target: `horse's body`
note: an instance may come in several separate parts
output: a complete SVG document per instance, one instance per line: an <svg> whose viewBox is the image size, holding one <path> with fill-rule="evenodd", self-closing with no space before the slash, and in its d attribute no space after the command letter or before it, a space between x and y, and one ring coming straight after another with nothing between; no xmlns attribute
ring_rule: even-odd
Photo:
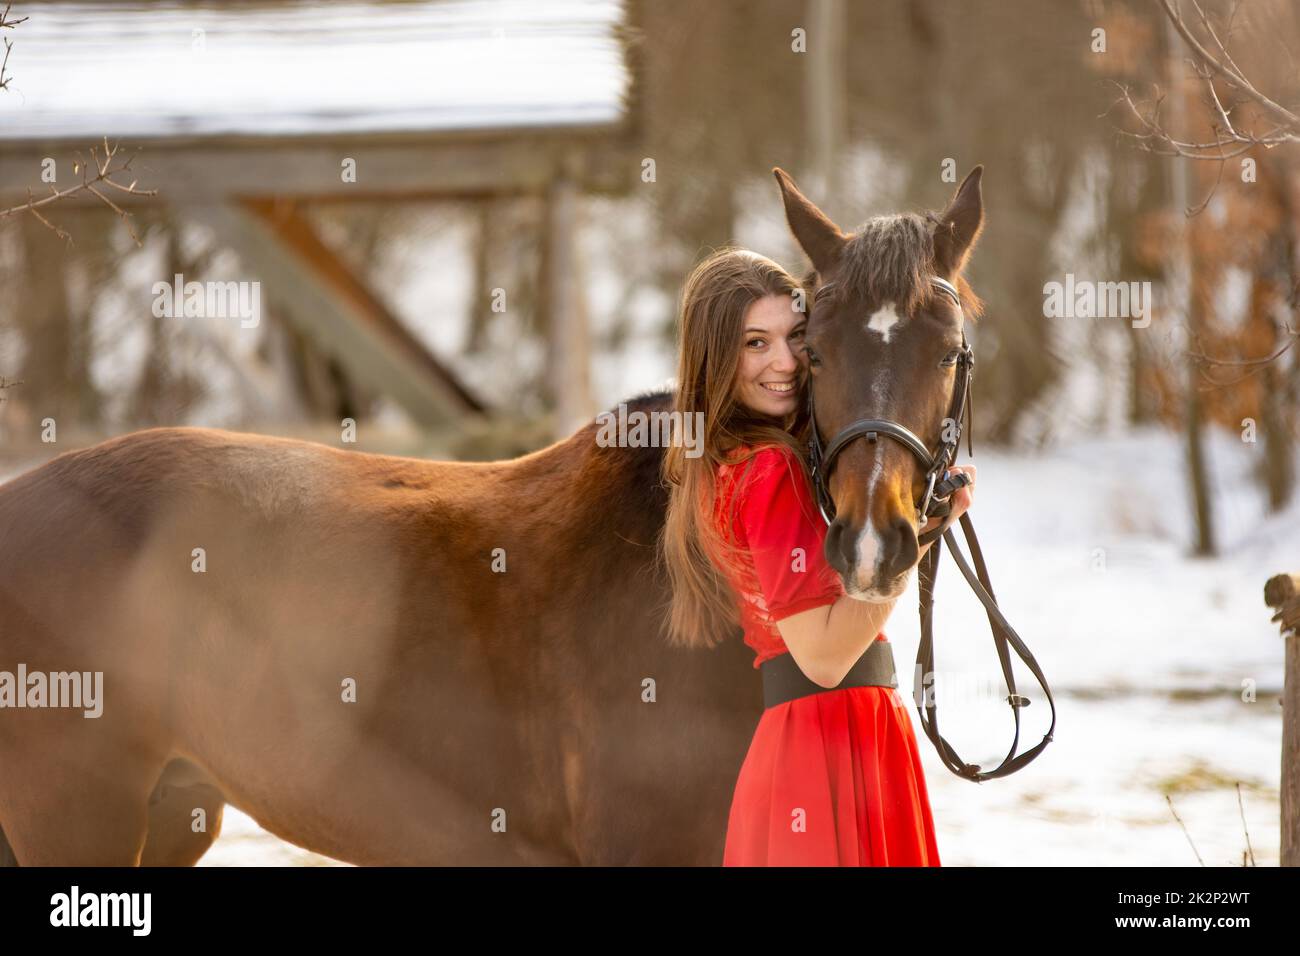
<svg viewBox="0 0 1300 956"><path fill-rule="evenodd" d="M192 428L152 429L65 454L0 487L0 671L103 672L103 716L88 720L79 709L0 709L0 826L19 864L193 863L215 839L226 801L290 843L359 864L719 864L732 788L762 705L752 654L736 639L708 652L671 648L659 633L668 593L654 554L666 502L658 473L662 448L599 448L591 424L564 442L513 461L481 464L432 462L343 451L303 442ZM660 393L633 404L643 410L666 409L671 399ZM197 807L206 812L206 832L193 833Z"/></svg>

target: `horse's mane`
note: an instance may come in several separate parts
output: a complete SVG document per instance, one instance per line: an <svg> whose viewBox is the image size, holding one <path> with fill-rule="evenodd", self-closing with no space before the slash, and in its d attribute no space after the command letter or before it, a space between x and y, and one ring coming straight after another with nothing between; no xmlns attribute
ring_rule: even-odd
<svg viewBox="0 0 1300 956"><path fill-rule="evenodd" d="M929 218L912 212L874 217L864 223L850 238L844 248L840 277L843 288L871 291L874 300L879 303L893 301L902 312L912 312L928 292L928 280L933 274L932 264L934 252L933 234Z"/></svg>
<svg viewBox="0 0 1300 956"><path fill-rule="evenodd" d="M930 278L934 276L934 228L940 219L934 212L908 213L878 216L866 221L850 237L843 250L839 287L845 289L871 290L874 305L893 301L902 313L909 313L916 309L930 292ZM983 313L983 304L962 274L955 279L961 298L965 318L974 320ZM817 274L814 268L803 276L801 285L810 292L816 285Z"/></svg>
<svg viewBox="0 0 1300 956"><path fill-rule="evenodd" d="M629 411L643 411L660 410L664 407L672 404L674 396L673 390L666 386L656 388L643 391L632 397L621 401L606 411L617 414L617 405L621 404L626 406Z"/></svg>

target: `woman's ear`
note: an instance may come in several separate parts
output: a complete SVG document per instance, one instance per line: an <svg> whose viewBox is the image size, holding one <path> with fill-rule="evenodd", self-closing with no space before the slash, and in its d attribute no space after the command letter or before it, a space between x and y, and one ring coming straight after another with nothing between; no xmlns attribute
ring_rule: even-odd
<svg viewBox="0 0 1300 956"><path fill-rule="evenodd" d="M788 222L793 234L819 274L824 277L838 264L840 255L847 238L825 214L802 194L789 176L781 168L774 168L773 172L781 189Z"/></svg>

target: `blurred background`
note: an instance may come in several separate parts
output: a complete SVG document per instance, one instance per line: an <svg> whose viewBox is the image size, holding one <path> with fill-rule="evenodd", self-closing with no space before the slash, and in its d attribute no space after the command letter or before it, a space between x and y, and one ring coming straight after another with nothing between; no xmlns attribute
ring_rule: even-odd
<svg viewBox="0 0 1300 956"><path fill-rule="evenodd" d="M676 302L685 274L710 249L736 242L803 272L770 171L779 164L846 230L874 214L942 207L968 169L983 163L987 225L967 274L989 311L968 333L977 352L973 433L981 488L973 511L1003 604L1049 675L1060 711L1055 744L1028 771L977 789L955 779L923 744L944 863L1224 864L1277 863L1282 650L1260 594L1269 574L1299 569L1300 510L1294 498L1300 381L1296 336L1298 214L1300 14L1289 0L1169 1L1182 23L1148 0L726 0L121 3L13 3L0 34L9 43L0 96L0 479L76 446L151 425L200 424L339 442L340 421L355 419L359 450L434 457L509 458L563 437L595 413L673 376ZM962 754L1011 735L980 613L952 577L936 615L946 732ZM157 315L155 284L182 281L258 283L259 317ZM1048 314L1046 286L1081 283L1150 283L1149 315ZM206 863L325 861L278 842L235 811ZM901 662L916 645L910 596L890 624ZM1046 704L1027 711L1026 741L1040 737Z"/></svg>

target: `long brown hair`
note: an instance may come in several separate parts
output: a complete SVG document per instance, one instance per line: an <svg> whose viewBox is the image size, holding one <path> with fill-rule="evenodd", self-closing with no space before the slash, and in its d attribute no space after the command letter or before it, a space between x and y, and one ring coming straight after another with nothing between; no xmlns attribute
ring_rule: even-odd
<svg viewBox="0 0 1300 956"><path fill-rule="evenodd" d="M714 516L717 498L716 471L719 464L745 462L763 447L781 445L791 448L802 463L802 442L806 439L807 417L802 400L793 421L781 422L750 410L735 400L746 311L756 301L770 294L796 296L800 284L776 262L748 250L728 248L715 252L693 269L683 288L678 330L679 362L674 408L684 415L704 412L703 453L690 459L682 442L673 442L663 460L662 475L669 488L669 503L659 551L671 584L671 607L664 624L669 641L675 645L712 647L733 631L739 622L737 599L720 569L731 561L735 544L716 526ZM807 387L806 376L800 376L800 391ZM724 532L730 527L730 516L724 519Z"/></svg>

